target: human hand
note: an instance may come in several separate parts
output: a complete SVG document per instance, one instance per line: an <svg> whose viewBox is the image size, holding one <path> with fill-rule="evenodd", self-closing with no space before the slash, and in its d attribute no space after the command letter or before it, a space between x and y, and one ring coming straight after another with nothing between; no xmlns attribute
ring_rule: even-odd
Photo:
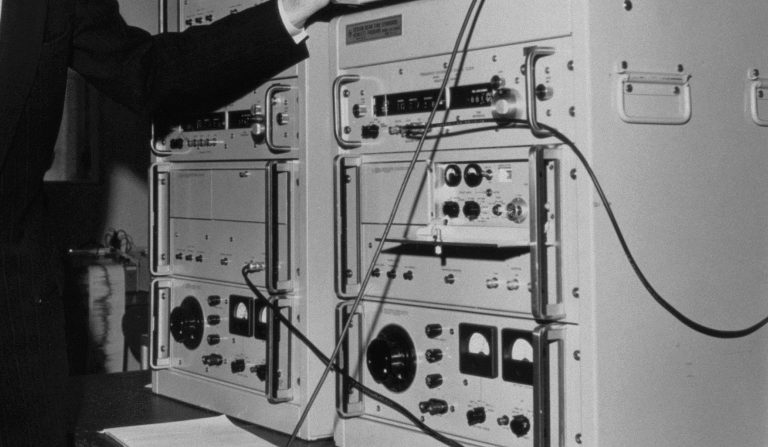
<svg viewBox="0 0 768 447"><path fill-rule="evenodd" d="M297 28L303 28L308 18L321 9L330 3L330 0L283 0L283 7L288 20Z"/></svg>

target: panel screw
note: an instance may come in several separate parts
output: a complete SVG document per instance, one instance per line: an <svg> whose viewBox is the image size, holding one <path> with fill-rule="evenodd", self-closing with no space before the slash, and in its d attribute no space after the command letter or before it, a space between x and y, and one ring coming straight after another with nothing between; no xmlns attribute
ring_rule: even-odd
<svg viewBox="0 0 768 447"><path fill-rule="evenodd" d="M760 73L758 69L753 69L750 71L750 75L749 75L752 80L756 80L759 77Z"/></svg>
<svg viewBox="0 0 768 447"><path fill-rule="evenodd" d="M526 75L526 69L525 65L521 65L520 67L520 71L522 75Z"/></svg>
<svg viewBox="0 0 768 447"><path fill-rule="evenodd" d="M626 88L626 92L630 93L633 91L633 87L632 84L627 84Z"/></svg>
<svg viewBox="0 0 768 447"><path fill-rule="evenodd" d="M628 68L628 64L627 61L622 61L621 64L621 68L625 70Z"/></svg>
<svg viewBox="0 0 768 447"><path fill-rule="evenodd" d="M344 131L345 134L350 134L352 130L351 127L347 126L345 126Z"/></svg>
<svg viewBox="0 0 768 447"><path fill-rule="evenodd" d="M679 86L675 86L673 90L673 92L675 95L679 95L680 93L680 88Z"/></svg>
<svg viewBox="0 0 768 447"><path fill-rule="evenodd" d="M684 66L682 64L678 64L677 68L678 72L682 73L684 70Z"/></svg>
<svg viewBox="0 0 768 447"><path fill-rule="evenodd" d="M575 180L576 178L577 180L577 171L575 168L570 171L570 177ZM574 289L574 290L578 295L578 289Z"/></svg>
<svg viewBox="0 0 768 447"><path fill-rule="evenodd" d="M571 106L569 109L569 114L571 117L575 117L575 106Z"/></svg>
<svg viewBox="0 0 768 447"><path fill-rule="evenodd" d="M582 435L579 433L575 435L575 440L577 444L582 444Z"/></svg>
<svg viewBox="0 0 768 447"><path fill-rule="evenodd" d="M573 354L575 360L580 361L581 359L581 354L579 350L575 350Z"/></svg>
<svg viewBox="0 0 768 447"><path fill-rule="evenodd" d="M624 9L627 11L631 11L633 7L633 5L631 1L629 0L625 0L624 3Z"/></svg>
<svg viewBox="0 0 768 447"><path fill-rule="evenodd" d="M572 294L574 298L580 298L580 291L578 287L576 287L572 289ZM572 172L572 177L575 178L575 168Z"/></svg>
<svg viewBox="0 0 768 447"><path fill-rule="evenodd" d="M569 71L573 71L574 69L574 64L573 60L569 60L567 64L567 68Z"/></svg>
<svg viewBox="0 0 768 447"><path fill-rule="evenodd" d="M343 96L346 98L348 98L350 95L350 91L347 89L346 88L343 92Z"/></svg>

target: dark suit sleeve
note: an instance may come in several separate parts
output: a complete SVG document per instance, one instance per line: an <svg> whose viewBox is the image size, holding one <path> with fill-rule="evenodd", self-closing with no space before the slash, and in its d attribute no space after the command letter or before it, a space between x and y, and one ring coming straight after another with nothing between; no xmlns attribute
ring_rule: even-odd
<svg viewBox="0 0 768 447"><path fill-rule="evenodd" d="M71 66L98 89L118 102L147 115L160 113L175 115L181 112L190 113L219 107L243 95L260 83L307 57L305 44L296 44L283 26L275 0L248 9L222 19L211 25L191 28L182 33L174 33L152 36L140 29L128 26L121 17L116 0L76 0Z"/></svg>

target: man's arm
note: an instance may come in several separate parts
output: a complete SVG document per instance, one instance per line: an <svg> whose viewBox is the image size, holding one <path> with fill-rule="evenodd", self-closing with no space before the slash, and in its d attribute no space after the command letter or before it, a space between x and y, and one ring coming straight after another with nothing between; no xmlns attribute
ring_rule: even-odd
<svg viewBox="0 0 768 447"><path fill-rule="evenodd" d="M243 95L260 83L307 57L306 47L294 41L283 25L275 0L248 9L222 19L211 25L191 28L184 32L152 36L142 30L127 26L121 17L115 0L76 0L76 8L73 41L72 67L83 75L97 88L117 101L141 112L171 114L179 112L192 113L219 107ZM308 16L325 4L328 0L313 0L306 2L287 0L283 7L293 24L302 25Z"/></svg>

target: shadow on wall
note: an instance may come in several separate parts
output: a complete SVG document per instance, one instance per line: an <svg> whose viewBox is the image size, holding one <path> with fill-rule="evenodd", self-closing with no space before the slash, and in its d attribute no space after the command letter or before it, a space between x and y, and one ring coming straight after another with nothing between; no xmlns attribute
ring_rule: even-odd
<svg viewBox="0 0 768 447"><path fill-rule="evenodd" d="M84 112L90 121L94 121L85 126L88 133L87 142L94 144L92 173L84 180L46 182L45 188L48 199L49 217L59 230L57 234L56 250L64 254L68 248L90 248L103 243L106 231L111 228L125 230L133 239L135 247L147 247L148 222L147 199L148 191L147 174L150 163L149 143L151 130L149 122L128 109L103 96L91 94L88 106L96 109L95 113ZM65 157L63 153L56 157Z"/></svg>

